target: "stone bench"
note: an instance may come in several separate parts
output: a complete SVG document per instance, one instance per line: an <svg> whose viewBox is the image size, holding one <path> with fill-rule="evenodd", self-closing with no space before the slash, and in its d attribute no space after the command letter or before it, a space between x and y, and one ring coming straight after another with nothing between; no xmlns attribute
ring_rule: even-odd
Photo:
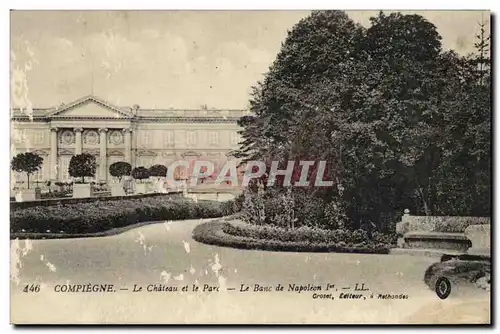
<svg viewBox="0 0 500 334"><path fill-rule="evenodd" d="M483 224L479 225L471 225L467 227L464 234L471 242L472 246L468 249L467 254L476 255L482 255L491 256L491 248L490 244L491 240L491 235L490 224Z"/></svg>
<svg viewBox="0 0 500 334"><path fill-rule="evenodd" d="M465 253L471 245L471 242L464 233L452 233L434 232L419 231L415 232L409 232L404 234L404 247L411 249L436 249L446 251L456 251Z"/></svg>

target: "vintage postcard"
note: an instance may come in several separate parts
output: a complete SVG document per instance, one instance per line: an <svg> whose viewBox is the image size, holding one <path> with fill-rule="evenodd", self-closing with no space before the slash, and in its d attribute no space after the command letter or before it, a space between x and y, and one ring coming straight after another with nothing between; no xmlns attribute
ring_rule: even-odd
<svg viewBox="0 0 500 334"><path fill-rule="evenodd" d="M354 11L332 10L290 11L42 11L12 10L10 57L10 303L12 324L491 324L491 104L490 11Z"/></svg>

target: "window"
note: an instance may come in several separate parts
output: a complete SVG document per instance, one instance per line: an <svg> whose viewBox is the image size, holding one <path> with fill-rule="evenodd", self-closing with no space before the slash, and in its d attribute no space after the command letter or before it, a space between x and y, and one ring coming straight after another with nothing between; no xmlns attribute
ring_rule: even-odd
<svg viewBox="0 0 500 334"><path fill-rule="evenodd" d="M175 146L174 133L171 131L165 131L164 134L164 147L173 147Z"/></svg>
<svg viewBox="0 0 500 334"><path fill-rule="evenodd" d="M186 136L186 142L188 146L195 146L196 144L197 139L196 136L196 132L194 131L187 131Z"/></svg>
<svg viewBox="0 0 500 334"><path fill-rule="evenodd" d="M140 157L138 160L137 166L139 167L141 167L139 166L148 168L152 166L154 161L154 157Z"/></svg>
<svg viewBox="0 0 500 334"><path fill-rule="evenodd" d="M68 156L64 156L60 158L60 165L58 171L58 172L60 176L60 180L63 182L65 182L69 180L69 171L68 173L70 158L72 158Z"/></svg>
<svg viewBox="0 0 500 334"><path fill-rule="evenodd" d="M12 133L13 137L14 137L14 141L16 144L20 144L25 142L25 133L23 130L19 130L15 129L14 130Z"/></svg>
<svg viewBox="0 0 500 334"><path fill-rule="evenodd" d="M208 143L211 145L218 145L219 143L219 133L216 131L209 131L208 134Z"/></svg>
<svg viewBox="0 0 500 334"><path fill-rule="evenodd" d="M240 140L240 135L235 131L231 133L231 145L238 145Z"/></svg>
<svg viewBox="0 0 500 334"><path fill-rule="evenodd" d="M144 131L143 130L142 135L143 133L142 138L143 136L142 140L142 144L145 146L149 146L150 144L150 138L151 140L150 133L148 131Z"/></svg>
<svg viewBox="0 0 500 334"><path fill-rule="evenodd" d="M44 134L43 130L42 130L35 131L35 135L34 133L35 139L34 137L35 144L43 144L44 140Z"/></svg>

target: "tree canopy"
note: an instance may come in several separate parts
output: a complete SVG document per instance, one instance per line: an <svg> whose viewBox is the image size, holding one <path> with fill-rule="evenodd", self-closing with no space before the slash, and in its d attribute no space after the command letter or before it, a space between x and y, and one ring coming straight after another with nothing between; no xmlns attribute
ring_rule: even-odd
<svg viewBox="0 0 500 334"><path fill-rule="evenodd" d="M117 161L119 162L112 163L109 167L109 171L111 176L116 177L121 181L122 177L125 176L130 176L132 168L130 164L126 162L122 161Z"/></svg>
<svg viewBox="0 0 500 334"><path fill-rule="evenodd" d="M86 153L75 155L71 157L69 165L68 172L71 177L82 177L82 183L85 183L85 177L94 177L96 172L96 156Z"/></svg>
<svg viewBox="0 0 500 334"><path fill-rule="evenodd" d="M489 59L487 37L478 35L478 53L464 57L451 51L443 53L437 27L420 15L381 14L371 19L371 26L366 29L354 23L343 11L315 11L291 29L265 79L254 87L250 107L252 114L239 120L243 141L241 147L234 155L245 160L280 160L285 166L287 161L296 160L328 161L326 178L335 182L333 187L326 189L309 188L310 194L338 202L356 225L369 219L381 224L393 220L407 208L416 213L431 215L490 215L490 132L491 117Z"/></svg>
<svg viewBox="0 0 500 334"><path fill-rule="evenodd" d="M131 173L132 177L137 180L142 180L147 179L150 177L150 173L148 168L141 166L134 168Z"/></svg>
<svg viewBox="0 0 500 334"><path fill-rule="evenodd" d="M168 170L166 166L164 165L157 164L150 167L149 170L150 176L157 177L166 177L167 172Z"/></svg>
<svg viewBox="0 0 500 334"><path fill-rule="evenodd" d="M43 158L35 153L29 152L20 153L13 157L11 164L11 168L13 171L27 173L27 187L29 190L29 179L30 175L39 170L43 163Z"/></svg>

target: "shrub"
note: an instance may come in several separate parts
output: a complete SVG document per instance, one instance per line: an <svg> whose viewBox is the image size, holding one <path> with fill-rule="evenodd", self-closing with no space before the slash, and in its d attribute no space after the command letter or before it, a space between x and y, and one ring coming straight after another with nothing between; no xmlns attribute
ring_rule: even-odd
<svg viewBox="0 0 500 334"><path fill-rule="evenodd" d="M38 233L44 233L48 230L55 232L63 231L67 233L91 233L103 231L113 228L121 227L145 221L190 219L222 217L224 213L222 202L202 201L195 202L184 199L174 199L168 196L159 196L149 198L108 201L102 201L52 206L40 206L11 210L11 233L18 233L22 231Z"/></svg>
<svg viewBox="0 0 500 334"><path fill-rule="evenodd" d="M113 163L109 167L110 176L117 177L120 182L123 176L129 176L131 173L132 166L127 162L121 161Z"/></svg>
<svg viewBox="0 0 500 334"><path fill-rule="evenodd" d="M448 219L438 220L435 225L433 231L436 232L457 233L461 233L465 232L466 228L471 225L477 225L490 224L490 219L483 217L451 217Z"/></svg>
<svg viewBox="0 0 500 334"><path fill-rule="evenodd" d="M337 252L360 253L372 253L387 254L389 251L389 245L375 242L367 243L348 243L343 241L337 242L324 237L324 229L322 232L306 227L302 233L289 234L286 232L297 231L303 228L293 230L277 228L253 226L249 229L234 226L226 222L220 221L215 222L209 222L198 225L193 231L193 237L196 241L208 244L245 249L253 249L277 251L312 252ZM261 232L273 239L262 239L258 238Z"/></svg>
<svg viewBox="0 0 500 334"><path fill-rule="evenodd" d="M166 166L158 164L159 165L154 165L149 168L149 175L153 177L166 177L168 171Z"/></svg>
<svg viewBox="0 0 500 334"><path fill-rule="evenodd" d="M148 179L150 176L149 170L147 168L140 166L142 167L137 167L133 169L131 173L132 177L136 180L141 180Z"/></svg>

